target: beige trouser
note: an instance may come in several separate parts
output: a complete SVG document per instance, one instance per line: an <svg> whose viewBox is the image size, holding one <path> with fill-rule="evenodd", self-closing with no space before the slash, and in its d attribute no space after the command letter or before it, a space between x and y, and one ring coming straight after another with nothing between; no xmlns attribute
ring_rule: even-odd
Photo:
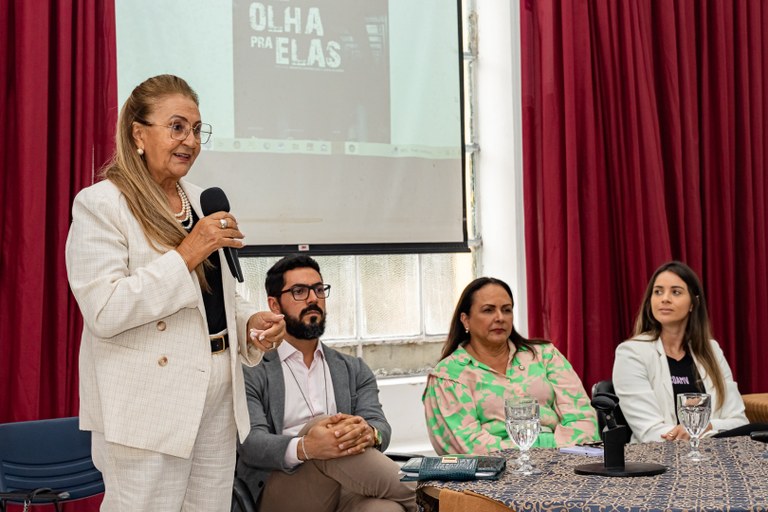
<svg viewBox="0 0 768 512"><path fill-rule="evenodd" d="M327 460L312 460L304 463L293 473L289 474L282 471L272 471L261 495L259 510L263 512L375 512L416 512L415 482L399 482L399 465L377 450L370 448L361 454Z"/></svg>
<svg viewBox="0 0 768 512"><path fill-rule="evenodd" d="M212 356L212 371L204 406L203 415L191 457L186 459L105 441L104 434L97 432L92 432L92 449L94 463L104 476L106 490L100 511L107 512L149 511L156 512L229 512L236 455L236 427L234 419L229 351Z"/></svg>

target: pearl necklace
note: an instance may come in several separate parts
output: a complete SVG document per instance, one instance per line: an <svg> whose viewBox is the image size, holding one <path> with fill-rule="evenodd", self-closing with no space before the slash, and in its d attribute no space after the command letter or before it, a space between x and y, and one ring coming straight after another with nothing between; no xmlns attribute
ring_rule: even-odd
<svg viewBox="0 0 768 512"><path fill-rule="evenodd" d="M186 194L177 181L176 186L177 192L182 204L182 208L180 212L174 214L175 218L185 230L189 230L191 228L193 219L191 213L190 203Z"/></svg>

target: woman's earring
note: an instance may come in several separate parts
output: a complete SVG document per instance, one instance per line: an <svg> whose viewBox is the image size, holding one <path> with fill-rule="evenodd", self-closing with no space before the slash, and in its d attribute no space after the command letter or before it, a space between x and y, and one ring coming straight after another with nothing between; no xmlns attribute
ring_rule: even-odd
<svg viewBox="0 0 768 512"><path fill-rule="evenodd" d="M465 327L465 333L469 333L469 328L467 327Z"/></svg>
<svg viewBox="0 0 768 512"><path fill-rule="evenodd" d="M139 148L138 147L137 152L139 155L139 156L143 156L144 154L144 150L141 148Z"/></svg>

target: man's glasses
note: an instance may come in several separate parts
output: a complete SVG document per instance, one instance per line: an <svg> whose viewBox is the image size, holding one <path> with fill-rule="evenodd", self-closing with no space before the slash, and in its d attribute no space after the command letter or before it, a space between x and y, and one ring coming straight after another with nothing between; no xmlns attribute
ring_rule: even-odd
<svg viewBox="0 0 768 512"><path fill-rule="evenodd" d="M290 292L295 301L302 301L308 299L310 290L314 292L317 298L323 299L329 296L331 285L329 284L318 283L314 285L295 285L288 289L281 291L280 295Z"/></svg>
<svg viewBox="0 0 768 512"><path fill-rule="evenodd" d="M202 144L206 144L209 140L212 133L212 128L210 124L202 123L198 123L193 126L184 120L177 120L173 121L168 125L157 124L142 120L137 121L148 126L156 126L169 128L170 136L172 140L182 141L186 140L190 132L192 132L196 140Z"/></svg>

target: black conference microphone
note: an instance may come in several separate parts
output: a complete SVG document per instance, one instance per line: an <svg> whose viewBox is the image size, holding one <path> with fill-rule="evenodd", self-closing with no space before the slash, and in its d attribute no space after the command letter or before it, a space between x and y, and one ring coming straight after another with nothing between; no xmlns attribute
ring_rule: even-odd
<svg viewBox="0 0 768 512"><path fill-rule="evenodd" d="M230 212L230 206L227 198L223 190L217 187L212 187L203 191L200 198L201 206L204 216L221 211L226 212ZM224 247L223 249L226 260L232 274L240 283L244 282L243 274L239 262L237 249L230 247Z"/></svg>

